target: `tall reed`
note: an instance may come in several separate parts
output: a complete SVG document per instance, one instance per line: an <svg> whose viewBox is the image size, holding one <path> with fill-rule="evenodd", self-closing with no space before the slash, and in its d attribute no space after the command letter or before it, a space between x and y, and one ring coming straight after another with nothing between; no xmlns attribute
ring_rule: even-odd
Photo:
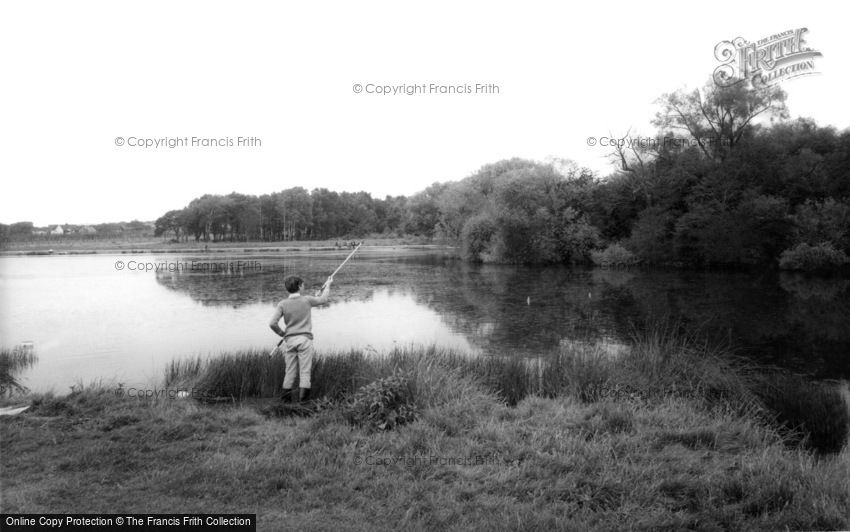
<svg viewBox="0 0 850 532"><path fill-rule="evenodd" d="M26 393L27 389L18 379L16 374L22 370L33 365L38 359L31 348L27 346L16 346L12 348L0 348L0 397L17 393Z"/></svg>

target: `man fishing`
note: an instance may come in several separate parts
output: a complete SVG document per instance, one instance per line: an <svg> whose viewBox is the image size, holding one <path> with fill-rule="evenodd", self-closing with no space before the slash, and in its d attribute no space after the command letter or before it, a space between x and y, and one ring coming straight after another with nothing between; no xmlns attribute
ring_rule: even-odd
<svg viewBox="0 0 850 532"><path fill-rule="evenodd" d="M318 296L307 296L300 294L305 284L299 276L289 276L284 279L284 284L289 296L278 303L269 325L274 332L283 338L278 344L278 348L283 344L285 356L285 372L283 388L280 398L281 402L291 402L296 374L299 379L299 402L306 402L310 397L312 361L314 354L311 315L312 307L327 304L334 277L353 256L361 246L362 241L355 248L327 279ZM279 322L283 317L286 330L280 329Z"/></svg>
<svg viewBox="0 0 850 532"><path fill-rule="evenodd" d="M311 387L311 372L314 353L311 314L312 307L323 305L328 302L333 275L330 275L322 288L321 293L317 296L301 295L304 284L303 280L297 276L289 276L284 279L284 284L289 296L278 303L269 325L274 332L283 338L281 347L285 354L285 373L282 393L280 397L282 402L291 402L296 375L299 380L299 402L304 402L309 399ZM284 318L285 330L279 327L280 318Z"/></svg>

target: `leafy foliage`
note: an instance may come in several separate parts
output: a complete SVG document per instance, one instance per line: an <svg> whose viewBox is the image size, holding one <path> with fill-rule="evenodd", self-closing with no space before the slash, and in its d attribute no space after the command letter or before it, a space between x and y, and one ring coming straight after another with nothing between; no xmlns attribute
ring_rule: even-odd
<svg viewBox="0 0 850 532"><path fill-rule="evenodd" d="M458 239L463 257L474 261L520 263L543 263L580 262L588 260L591 251L601 244L599 230L592 226L583 210L582 204L589 198L594 181L591 173L568 162L559 165L538 163L520 159L512 159L493 165L487 165L472 176L450 186L441 204L441 225L445 236L459 235Z"/></svg>
<svg viewBox="0 0 850 532"><path fill-rule="evenodd" d="M633 253L618 243L612 243L601 251L595 251L591 253L594 264L605 267L618 266L627 266L636 264L639 260Z"/></svg>
<svg viewBox="0 0 850 532"><path fill-rule="evenodd" d="M378 380L361 388L354 396L346 412L346 416L352 424L366 427L376 430L391 430L399 426L412 422L416 416L414 396L409 377L401 372L396 372L392 375Z"/></svg>
<svg viewBox="0 0 850 532"><path fill-rule="evenodd" d="M811 272L835 270L848 263L850 259L843 251L835 249L833 245L827 241L813 246L805 243L799 244L790 249L783 251L780 258L780 268L788 270L799 270Z"/></svg>

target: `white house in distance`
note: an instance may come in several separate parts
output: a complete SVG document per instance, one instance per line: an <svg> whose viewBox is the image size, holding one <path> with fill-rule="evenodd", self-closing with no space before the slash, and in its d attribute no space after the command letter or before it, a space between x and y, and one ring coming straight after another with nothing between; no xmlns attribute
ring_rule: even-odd
<svg viewBox="0 0 850 532"><path fill-rule="evenodd" d="M56 226L56 227L49 231L50 236L51 235L60 235L58 236L64 235L64 229L59 225Z"/></svg>

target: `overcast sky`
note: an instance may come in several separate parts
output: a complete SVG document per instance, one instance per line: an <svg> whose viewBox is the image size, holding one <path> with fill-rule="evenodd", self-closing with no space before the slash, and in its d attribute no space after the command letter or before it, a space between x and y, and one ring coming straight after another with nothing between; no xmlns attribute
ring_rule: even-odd
<svg viewBox="0 0 850 532"><path fill-rule="evenodd" d="M654 100L664 92L703 85L718 64L712 53L717 42L741 36L753 41L790 29L807 27L806 43L824 55L815 62L820 74L783 82L792 116L807 116L840 129L850 127L849 93L850 46L845 15L838 2L707 2L462 2L217 2L207 0L172 2L3 2L0 6L0 173L3 183L0 222L32 221L37 225L153 219L205 193L267 193L295 186L369 192L375 197L415 193L431 183L466 177L485 164L514 156L542 160L548 157L570 158L605 175L609 171L605 148L587 146L587 136L653 132ZM499 94L368 95L370 85L424 84L444 85L496 84ZM144 148L128 146L132 139L241 137L259 137L262 146Z"/></svg>

